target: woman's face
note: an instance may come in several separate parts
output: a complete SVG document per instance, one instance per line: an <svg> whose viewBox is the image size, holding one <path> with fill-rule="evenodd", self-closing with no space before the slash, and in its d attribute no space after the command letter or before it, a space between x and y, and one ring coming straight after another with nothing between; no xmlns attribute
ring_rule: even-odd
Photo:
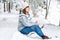
<svg viewBox="0 0 60 40"><path fill-rule="evenodd" d="M30 9L28 6L26 9L26 13L29 13Z"/></svg>

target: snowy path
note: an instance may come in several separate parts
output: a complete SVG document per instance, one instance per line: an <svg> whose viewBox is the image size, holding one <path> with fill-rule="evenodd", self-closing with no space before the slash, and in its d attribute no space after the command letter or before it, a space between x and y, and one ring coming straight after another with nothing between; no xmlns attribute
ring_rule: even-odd
<svg viewBox="0 0 60 40"><path fill-rule="evenodd" d="M0 40L11 40L12 37L14 39L15 37L15 40L16 40L16 35L18 39L18 40L22 40L20 39L25 40L25 39L29 40L29 39L32 40L43 40L41 39L37 39L39 38L34 39L27 37L27 39L25 35L25 38L21 35L23 34L19 34L19 32L16 32L17 30L18 25L17 27L18 23L18 15L10 15L6 14L8 15L3 16L5 15L0 15ZM45 34L49 36L50 37L51 37L53 38L48 40L59 40L60 38L60 28L52 25L45 25L45 29L44 27L42 30L44 33ZM31 35L34 36L36 35ZM22 37L21 39L19 38ZM22 36L19 36L20 35ZM38 36L37 35L37 37L38 37ZM22 39L22 38L23 38L24 39Z"/></svg>
<svg viewBox="0 0 60 40"><path fill-rule="evenodd" d="M0 40L11 40L12 35L15 31L17 28L18 23L16 22L18 22L17 18L18 20L18 15L14 15L6 14L8 15L4 14L0 14Z"/></svg>

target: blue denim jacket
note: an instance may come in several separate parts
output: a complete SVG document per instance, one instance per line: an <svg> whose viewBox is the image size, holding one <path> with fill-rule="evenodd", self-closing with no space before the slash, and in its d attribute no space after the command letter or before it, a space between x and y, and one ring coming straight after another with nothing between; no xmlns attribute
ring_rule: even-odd
<svg viewBox="0 0 60 40"><path fill-rule="evenodd" d="M26 14L26 15L22 13L20 15L19 13L19 18L18 29L19 31L25 27L27 26L28 27L32 26L33 24L34 26L34 21L33 23L31 16L30 18L30 14Z"/></svg>

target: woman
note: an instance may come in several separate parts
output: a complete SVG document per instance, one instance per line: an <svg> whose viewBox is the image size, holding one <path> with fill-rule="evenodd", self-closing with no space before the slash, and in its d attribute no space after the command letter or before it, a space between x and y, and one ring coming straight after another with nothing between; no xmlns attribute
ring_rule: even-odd
<svg viewBox="0 0 60 40"><path fill-rule="evenodd" d="M31 18L29 13L30 9L28 4L25 2L25 4L24 4L22 12L19 16L19 25L18 29L22 34L27 35L31 32L35 32L36 33L41 37L43 38L41 39L50 39L45 35L44 35L42 31L37 22L36 23L32 22L32 18Z"/></svg>

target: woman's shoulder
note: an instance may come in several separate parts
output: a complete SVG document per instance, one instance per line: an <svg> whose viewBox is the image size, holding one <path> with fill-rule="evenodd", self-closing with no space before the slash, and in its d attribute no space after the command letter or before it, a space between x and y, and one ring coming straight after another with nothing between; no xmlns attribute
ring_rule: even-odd
<svg viewBox="0 0 60 40"><path fill-rule="evenodd" d="M26 19L26 15L24 14L20 14L19 16L20 20L25 19Z"/></svg>
<svg viewBox="0 0 60 40"><path fill-rule="evenodd" d="M19 17L24 17L26 15L24 14L19 14Z"/></svg>

